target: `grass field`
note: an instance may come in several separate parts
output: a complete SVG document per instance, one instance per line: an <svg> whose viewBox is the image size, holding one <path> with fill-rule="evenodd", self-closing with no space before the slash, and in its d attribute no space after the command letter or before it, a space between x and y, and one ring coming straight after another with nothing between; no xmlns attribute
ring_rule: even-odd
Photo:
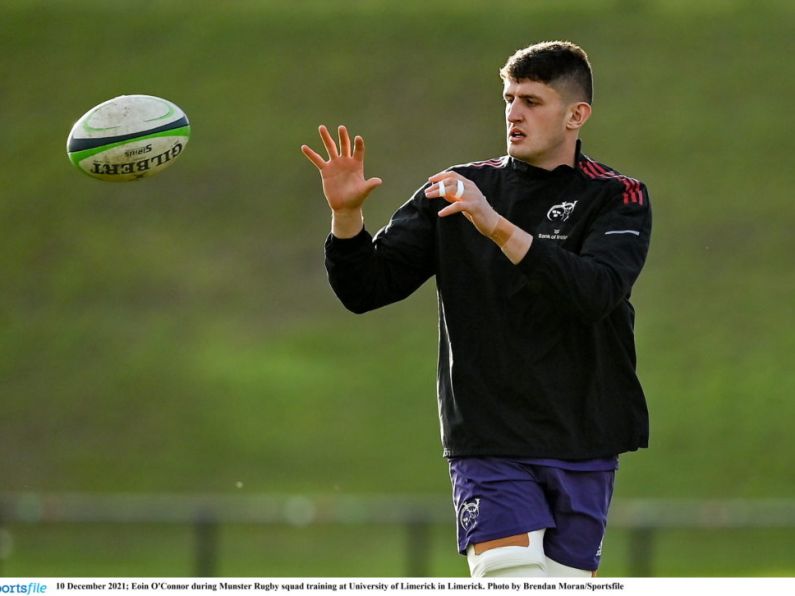
<svg viewBox="0 0 795 596"><path fill-rule="evenodd" d="M795 47L795 5L789 2L622 0L603 2L361 1L356 3L237 1L202 5L181 1L120 2L7 0L0 7L0 153L0 400L0 491L27 491L358 494L391 493L449 494L448 479L440 448L435 393L436 292L430 283L405 302L359 318L343 311L326 285L321 254L329 219L315 171L299 152L301 143L317 144L316 125L345 123L368 140L367 174L386 181L367 204L367 226L374 231L431 174L451 164L501 155L503 149L499 67L511 52L537 39L571 38L587 49L597 72L594 116L583 135L586 153L648 183L656 223L648 264L635 289L639 367L652 414L652 449L623 458L615 497L795 497L793 372L795 285L791 154L795 73L781 62ZM91 106L122 93L147 93L171 98L190 115L194 135L179 163L157 179L124 185L102 184L79 174L65 158L65 140L72 123ZM177 575L191 572L188 530L176 528L13 527L14 547L1 572L18 575ZM393 575L403 573L401 529L282 529L274 536L235 526L224 530L222 575ZM793 537L774 530L731 534L673 533L661 535L654 572L664 575L794 575ZM461 575L466 567L454 551L451 527L435 529L432 574ZM625 573L621 532L602 569L607 576ZM272 547L273 540L289 545L281 559Z"/></svg>
<svg viewBox="0 0 795 596"><path fill-rule="evenodd" d="M256 527L232 525L220 529L215 575L230 577L393 577L407 575L407 534L403 527L327 526L297 528L290 526ZM195 535L189 526L143 525L131 526L88 525L80 527L77 542L75 526L13 527L15 555L4 562L3 574L11 577L34 576L150 576L155 577L196 576ZM679 577L792 576L792 530L768 530L682 531L661 532L654 538L652 574ZM466 560L456 553L454 531L452 525L432 527L425 569L430 576L459 577L468 575ZM610 531L605 543L605 558L600 571L600 577L623 577L631 574L629 552L631 545L626 530ZM765 545L754 549L749 545Z"/></svg>

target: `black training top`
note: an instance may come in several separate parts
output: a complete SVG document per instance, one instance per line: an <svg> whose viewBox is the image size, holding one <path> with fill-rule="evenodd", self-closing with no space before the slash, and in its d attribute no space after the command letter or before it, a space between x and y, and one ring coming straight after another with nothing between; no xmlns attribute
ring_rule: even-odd
<svg viewBox="0 0 795 596"><path fill-rule="evenodd" d="M609 456L648 445L648 414L643 392L635 372L634 310L629 301L631 288L643 266L650 241L651 213L646 186L578 153L575 167L560 166L550 172L509 157L456 166L451 169L474 182L497 212L534 236L532 245L522 261L514 266L493 242L480 234L461 213L439 219L436 213L448 203L442 199L426 199L423 186L373 239L365 229L351 240L328 236L325 246L326 266L332 288L349 311L362 313L405 298L431 276L436 275L439 310L438 397L445 457L486 456L586 459Z"/></svg>

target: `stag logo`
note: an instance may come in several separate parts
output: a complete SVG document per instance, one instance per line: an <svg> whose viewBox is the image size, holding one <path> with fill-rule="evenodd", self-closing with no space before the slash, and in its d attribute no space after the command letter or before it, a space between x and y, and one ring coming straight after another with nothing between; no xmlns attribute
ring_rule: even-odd
<svg viewBox="0 0 795 596"><path fill-rule="evenodd" d="M460 508L459 513L459 523L464 530L470 530L477 522L479 514L479 506L480 500L479 498L472 501L463 503Z"/></svg>
<svg viewBox="0 0 795 596"><path fill-rule="evenodd" d="M555 205L550 208L547 214L548 220L554 222L565 222L570 216L576 205L577 201L572 202L563 202L560 204Z"/></svg>

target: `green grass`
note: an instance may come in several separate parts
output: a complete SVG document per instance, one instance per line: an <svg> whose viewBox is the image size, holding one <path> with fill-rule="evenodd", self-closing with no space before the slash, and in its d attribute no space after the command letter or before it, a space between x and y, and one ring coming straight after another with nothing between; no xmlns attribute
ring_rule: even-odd
<svg viewBox="0 0 795 596"><path fill-rule="evenodd" d="M447 495L450 489L439 443L435 395L436 298L431 284L403 303L359 318L343 311L326 285L321 253L329 219L315 172L297 149L303 143L317 144L316 125L345 123L368 139L367 173L386 180L366 207L368 227L375 231L427 176L449 165L502 154L502 110L497 69L511 52L535 39L570 38L586 47L597 71L595 112L584 133L585 152L649 184L656 224L649 261L634 293L640 371L652 414L652 449L623 458L615 497L795 497L791 356L795 351L791 178L793 72L780 62L794 50L792 2L524 2L229 2L201 5L184 1L117 3L89 0L52 2L12 0L0 7L0 133L0 273L0 491L39 491L357 494L398 492ZM71 124L91 106L120 93L149 93L175 100L191 117L193 136L178 164L156 179L116 186L81 176L68 162L64 144ZM29 575L190 574L190 531L174 528L31 527L13 527L16 545L2 572ZM400 529L338 528L278 530L278 540L290 544L281 560L254 528L224 528L221 574L400 575L404 549ZM730 534L673 532L660 535L654 570L667 575L782 575L795 573L788 535L773 530ZM434 539L432 574L455 575L465 571L449 540L453 522ZM626 573L625 563L606 557L604 574ZM118 550L99 547L108 536L119 536ZM259 550L274 562L261 568Z"/></svg>
<svg viewBox="0 0 795 596"><path fill-rule="evenodd" d="M212 575L227 577L393 577L415 574L409 566L409 536L406 528L398 526L254 526L226 525L218 529ZM2 565L3 574L10 577L37 576L64 577L74 576L175 577L205 575L197 566L197 542L194 528L180 525L80 525L57 524L42 526L12 526L10 530L14 541L14 553ZM650 574L661 577L792 577L792 531L782 529L719 531L668 530L656 532L652 537ZM423 561L425 574L438 577L461 577L469 575L466 559L456 553L454 530L451 525L429 527ZM606 537L600 577L625 577L645 572L631 567L634 544L628 530L610 529Z"/></svg>

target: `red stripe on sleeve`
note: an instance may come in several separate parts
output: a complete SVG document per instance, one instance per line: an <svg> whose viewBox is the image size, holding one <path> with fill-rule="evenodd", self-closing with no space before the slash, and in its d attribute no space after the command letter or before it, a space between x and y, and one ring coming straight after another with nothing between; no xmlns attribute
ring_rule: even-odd
<svg viewBox="0 0 795 596"><path fill-rule="evenodd" d="M598 163L586 157L579 162L580 169L593 179L606 178L611 178L620 180L625 189L622 197L625 204L631 203L636 204L643 205L643 193L640 181L630 177L625 176Z"/></svg>

